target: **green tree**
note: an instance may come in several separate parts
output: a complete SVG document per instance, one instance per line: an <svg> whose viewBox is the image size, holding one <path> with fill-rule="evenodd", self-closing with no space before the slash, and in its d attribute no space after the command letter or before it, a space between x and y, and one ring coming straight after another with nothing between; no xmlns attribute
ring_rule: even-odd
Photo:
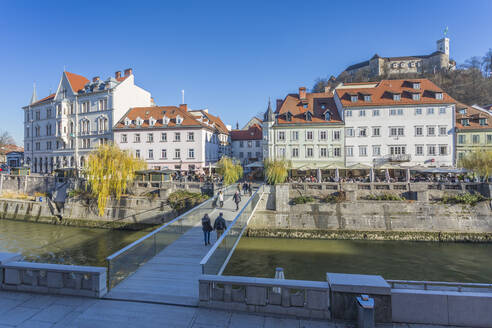
<svg viewBox="0 0 492 328"><path fill-rule="evenodd" d="M492 170L492 151L486 151L476 150L467 154L460 160L458 164L459 166L474 172L476 174L481 177L487 178L491 176Z"/></svg>
<svg viewBox="0 0 492 328"><path fill-rule="evenodd" d="M128 152L120 150L116 145L111 144L107 145L100 145L99 148L91 152L88 157L85 168L87 181L92 194L97 200L99 215L102 216L106 207L107 202L110 196L114 196L119 200L122 194L126 191L127 183L133 179L136 171L146 168L146 163L142 160L136 158Z"/></svg>
<svg viewBox="0 0 492 328"><path fill-rule="evenodd" d="M291 166L291 162L284 160L271 160L267 159L264 161L265 175L267 183L274 185L279 184L285 182L288 176L288 170Z"/></svg>
<svg viewBox="0 0 492 328"><path fill-rule="evenodd" d="M238 181L243 175L243 169L240 164L235 162L230 158L224 155L217 164L217 171L223 178L223 185L229 185Z"/></svg>

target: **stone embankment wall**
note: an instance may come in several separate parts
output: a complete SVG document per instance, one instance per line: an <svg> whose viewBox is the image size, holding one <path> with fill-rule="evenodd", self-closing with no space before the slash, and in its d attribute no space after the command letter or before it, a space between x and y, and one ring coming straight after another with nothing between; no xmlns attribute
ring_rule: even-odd
<svg viewBox="0 0 492 328"><path fill-rule="evenodd" d="M492 214L490 202L485 201L474 206L464 205L448 205L437 202L401 201L370 201L360 200L337 203L323 203L319 202L296 205L290 204L288 184L274 187L268 186L265 193L253 218L248 225L247 236L302 238L354 239L409 240L461 241L463 240L492 242Z"/></svg>
<svg viewBox="0 0 492 328"><path fill-rule="evenodd" d="M16 176L12 175L0 174L0 193L2 192L25 193L23 194L33 195L37 192L42 193L49 193L55 190L57 178L50 176ZM59 182L64 181L64 178L58 178Z"/></svg>

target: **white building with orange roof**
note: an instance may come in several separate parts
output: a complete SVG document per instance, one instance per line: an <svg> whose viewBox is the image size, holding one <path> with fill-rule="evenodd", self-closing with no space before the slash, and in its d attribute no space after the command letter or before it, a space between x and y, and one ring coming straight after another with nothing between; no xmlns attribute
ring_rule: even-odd
<svg viewBox="0 0 492 328"><path fill-rule="evenodd" d="M223 141L228 134L227 128L219 118L208 113L208 110L189 111L186 104L178 106L159 106L131 108L119 121L114 128L115 143L122 149L131 151L137 157L144 159L150 169L167 169L187 171L200 171L216 163L221 157L219 150Z"/></svg>
<svg viewBox="0 0 492 328"><path fill-rule="evenodd" d="M88 153L102 143L106 143L113 140L112 126L132 107L151 105L151 94L135 84L132 69L126 69L123 76L120 71L116 72L114 77L110 77L103 81L98 77L94 77L91 81L80 75L64 71L59 82L57 92L37 101L35 90L29 105L23 107L25 128L24 135L25 163L31 166L32 172L43 173L51 172L55 169L69 167L77 168L83 166Z"/></svg>
<svg viewBox="0 0 492 328"><path fill-rule="evenodd" d="M291 161L293 169L326 169L344 166L344 125L336 106L332 92L318 93L307 93L306 88L301 87L298 94L289 94L282 100L278 100L275 113L269 104L263 120L263 158L276 159L285 159Z"/></svg>
<svg viewBox="0 0 492 328"><path fill-rule="evenodd" d="M412 79L408 80L383 80L379 82L353 83L342 84L335 89L335 101L341 118L345 123L345 148L346 166L378 167L384 164L415 166L419 165L435 167L446 166L453 166L455 161L455 109L456 101L448 95L444 91L427 79Z"/></svg>

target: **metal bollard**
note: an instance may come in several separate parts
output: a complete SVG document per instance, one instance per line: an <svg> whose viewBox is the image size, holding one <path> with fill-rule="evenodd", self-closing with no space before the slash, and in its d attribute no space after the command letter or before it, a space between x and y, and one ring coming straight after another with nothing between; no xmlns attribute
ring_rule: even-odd
<svg viewBox="0 0 492 328"><path fill-rule="evenodd" d="M369 298L369 296L364 294L359 297L355 298L357 299L358 314L357 325L358 328L375 328L375 319L374 300L373 298Z"/></svg>

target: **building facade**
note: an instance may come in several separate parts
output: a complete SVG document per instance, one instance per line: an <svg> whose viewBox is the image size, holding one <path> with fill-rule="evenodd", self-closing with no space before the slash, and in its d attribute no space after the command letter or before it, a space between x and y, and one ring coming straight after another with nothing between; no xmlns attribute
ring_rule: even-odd
<svg viewBox="0 0 492 328"><path fill-rule="evenodd" d="M254 124L252 125L246 125L243 129L239 130L233 130L230 132L231 136L232 152L232 157L239 160L244 167L251 163L263 160L263 146L262 141L263 137L262 132L262 127L258 124Z"/></svg>
<svg viewBox="0 0 492 328"><path fill-rule="evenodd" d="M103 81L98 77L94 77L91 81L80 75L64 71L60 80L56 92L40 100L36 99L35 90L30 105L24 107L24 137L25 159L26 164L30 165L32 172L45 173L51 172L57 168L69 167L78 168L83 166L89 152L94 149L100 144L109 142L113 140L113 134L112 127L125 113L130 107L141 106L151 106L151 96L149 92L135 85L132 69L126 69L123 76L119 70L114 76Z"/></svg>
<svg viewBox="0 0 492 328"><path fill-rule="evenodd" d="M334 97L339 113L345 124L345 150L346 166L360 165L371 167L377 167L387 163L394 164L417 165L437 167L444 166L453 166L455 158L454 146L455 114L455 105L456 101L427 79L414 79L412 80L385 80L373 83L347 83L336 88Z"/></svg>
<svg viewBox="0 0 492 328"><path fill-rule="evenodd" d="M178 107L172 106L156 106L131 108L116 125L114 129L115 142L121 149L130 151L137 157L145 160L151 169L167 169L185 171L201 171L205 168L214 164L220 159L219 151L221 143L220 136L226 133L221 129L226 126L220 121L221 128L217 128L219 118L214 116L214 120L209 120L212 115L208 114L208 110L188 111L185 104Z"/></svg>
<svg viewBox="0 0 492 328"><path fill-rule="evenodd" d="M492 114L487 110L476 105L470 106L458 103L456 109L456 152L458 161L468 153L477 150L488 151L492 151Z"/></svg>
<svg viewBox="0 0 492 328"><path fill-rule="evenodd" d="M435 42L437 47L436 51L428 55L427 55L392 57L381 57L376 54L369 60L349 66L345 69L344 73L354 76L358 74L363 74L371 77L395 74L401 74L410 73L421 74L427 72L434 72L438 70L449 69L454 69L456 65L454 61L450 60L449 43L449 38L445 37Z"/></svg>
<svg viewBox="0 0 492 328"><path fill-rule="evenodd" d="M277 100L277 104L275 114L269 104L263 122L263 157L271 159L285 159L292 162L292 169L307 169L343 167L344 163L344 124L337 110L332 93L307 93L306 88L301 87L298 94L289 94L282 100Z"/></svg>

